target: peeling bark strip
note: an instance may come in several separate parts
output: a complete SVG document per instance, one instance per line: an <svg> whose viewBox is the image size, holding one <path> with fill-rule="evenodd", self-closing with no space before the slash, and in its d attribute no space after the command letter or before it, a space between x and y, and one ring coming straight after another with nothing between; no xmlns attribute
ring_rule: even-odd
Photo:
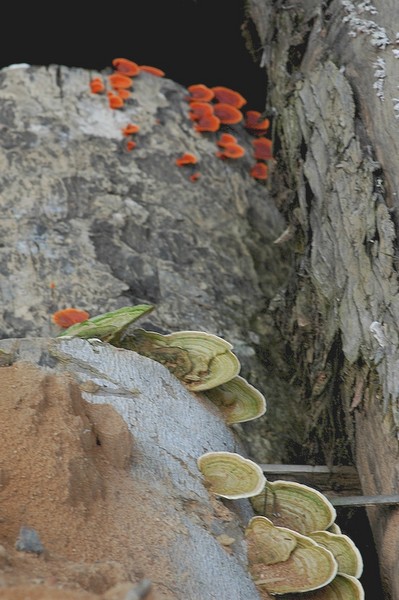
<svg viewBox="0 0 399 600"><path fill-rule="evenodd" d="M283 300L275 311L297 366L297 380L303 391L305 410L309 410L308 445L310 451L306 461L325 459L329 465L346 463L354 458L365 496L396 495L399 489L397 472L399 417L399 298L397 249L399 171L396 164L399 151L398 96L399 74L398 46L399 4L393 0L371 2L354 0L280 2L249 0L248 13L255 23L262 48L270 90L268 105L275 116L275 147L276 165L273 178L275 199L291 228L296 250L296 269ZM386 598L399 598L399 534L396 511L373 507L368 513L379 553Z"/></svg>

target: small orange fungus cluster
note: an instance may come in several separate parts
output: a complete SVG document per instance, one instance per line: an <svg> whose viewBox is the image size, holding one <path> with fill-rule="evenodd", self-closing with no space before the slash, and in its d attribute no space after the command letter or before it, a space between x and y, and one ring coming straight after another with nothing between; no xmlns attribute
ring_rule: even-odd
<svg viewBox="0 0 399 600"><path fill-rule="evenodd" d="M197 163L198 161L197 157L193 154L189 152L186 152L177 158L175 162L177 166L181 167L189 165L193 165ZM197 171L191 173L189 176L189 179L193 182L197 181L201 174Z"/></svg>
<svg viewBox="0 0 399 600"><path fill-rule="evenodd" d="M129 124L125 126L122 130L122 132L124 136L129 138L126 143L126 147L127 151L131 151L135 148L137 144L136 143L131 137L135 134L140 130L139 126L135 124L129 123Z"/></svg>
<svg viewBox="0 0 399 600"><path fill-rule="evenodd" d="M184 154L177 158L176 161L177 166L180 166L197 163L197 159L195 155L191 153L184 153Z"/></svg>
<svg viewBox="0 0 399 600"><path fill-rule="evenodd" d="M132 97L133 78L137 76L142 72L146 72L159 77L165 77L165 72L158 68L146 65L139 65L133 61L125 58L116 58L112 60L113 72L107 76L108 88L100 77L92 78L89 84L91 92L97 94L101 94L106 93L108 100L109 107L112 109L121 109L125 106L125 102ZM128 124L122 131L124 136L131 136L139 131L139 125ZM128 139L125 146L127 151L133 150L137 144L133 139Z"/></svg>
<svg viewBox="0 0 399 600"><path fill-rule="evenodd" d="M273 159L272 146L272 141L265 136L270 124L269 120L258 111L252 110L242 111L243 107L247 104L247 100L238 92L225 86L218 86L210 87L201 83L187 86L188 95L184 96L189 105L188 116L192 122L196 132L213 134L220 131L220 135L216 141L217 149L214 155L223 160L234 160L242 158L246 153L244 146L239 143L237 136L228 131L237 131L234 126L243 126L253 138L252 144L253 150L252 155L256 162L251 167L249 172L252 177L258 180L266 180L268 176L268 161ZM107 94L109 107L113 109L122 109L127 101L131 98L134 78L145 72L157 77L164 77L165 73L161 69L147 65L139 65L133 61L125 58L116 58L112 60L113 73L107 76L107 86L102 78L96 77L90 81L90 89L93 94ZM197 157L189 151L175 159L176 166L188 168L190 173L188 177L190 181L195 182L200 178L200 171L192 172L192 165L199 163ZM140 129L138 125L130 123L122 129L123 136L127 138L125 148L128 152L133 150L137 145L133 137Z"/></svg>
<svg viewBox="0 0 399 600"><path fill-rule="evenodd" d="M57 325L62 328L68 328L73 325L85 321L90 317L89 313L83 310L75 308L69 307L71 308L65 308L53 313L52 317L52 321Z"/></svg>
<svg viewBox="0 0 399 600"><path fill-rule="evenodd" d="M248 110L243 115L242 108L248 102L240 93L225 86L218 86L210 87L200 83L188 86L189 95L185 97L189 105L188 117L194 122L194 129L199 133L207 132L214 133L219 131L225 126L229 127L242 123L250 135L256 138L253 142L253 156L257 162L250 168L250 175L259 180L265 180L268 176L268 167L265 161L272 159L272 142L264 136L270 125L270 121L259 112L254 110ZM244 147L238 143L237 137L230 133L223 131L216 143L218 147L216 156L221 159L237 159L243 157L246 152Z"/></svg>

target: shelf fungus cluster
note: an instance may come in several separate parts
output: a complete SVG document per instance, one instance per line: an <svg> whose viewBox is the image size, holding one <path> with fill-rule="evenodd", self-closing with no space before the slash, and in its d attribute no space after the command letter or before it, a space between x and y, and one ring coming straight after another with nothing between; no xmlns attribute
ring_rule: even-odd
<svg viewBox="0 0 399 600"><path fill-rule="evenodd" d="M237 453L222 451L208 452L197 458L197 465L209 492L219 497L232 500L248 498L255 514L245 528L249 571L256 585L269 596L289 595L296 600L364 600L364 591L359 579L364 568L361 554L351 539L342 533L336 521L336 509L321 492L309 486L284 480L268 481L259 465ZM200 331L180 331L164 335L153 331L129 327L138 319L155 309L150 303L118 309L75 324L58 335L86 338L98 338L117 347L135 351L162 364L192 392L200 393L216 405L229 425L255 419L266 413L266 401L262 394L239 375L240 363L229 342L215 335Z"/></svg>
<svg viewBox="0 0 399 600"><path fill-rule="evenodd" d="M301 594L298 598L317 600L362 600L365 594L359 579L363 570L363 561L359 551L351 539L340 531L339 527L335 522L336 510L326 497L315 489L299 483L278 480L273 482L267 482L260 494L252 496L250 500L256 514L250 521L246 529L250 570L256 584L271 594Z"/></svg>
<svg viewBox="0 0 399 600"><path fill-rule="evenodd" d="M181 331L165 335L142 329L136 329L131 334L127 335L121 340L120 347L133 350L162 364L192 391L200 391L209 389L222 384L237 376L240 369L240 363L235 354L231 351L232 345L223 339L215 335L200 331Z"/></svg>

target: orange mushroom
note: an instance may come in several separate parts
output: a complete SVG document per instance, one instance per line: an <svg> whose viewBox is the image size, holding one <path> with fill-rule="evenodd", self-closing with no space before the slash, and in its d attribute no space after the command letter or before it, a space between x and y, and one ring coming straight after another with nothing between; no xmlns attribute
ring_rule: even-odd
<svg viewBox="0 0 399 600"><path fill-rule="evenodd" d="M239 109L248 102L239 92L223 86L216 86L211 88L214 94L215 99L219 102L225 103L235 107Z"/></svg>
<svg viewBox="0 0 399 600"><path fill-rule="evenodd" d="M258 160L268 160L272 158L272 140L262 137L257 139L253 140L252 144L254 148L254 154L253 152L254 157Z"/></svg>
<svg viewBox="0 0 399 600"><path fill-rule="evenodd" d="M117 72L123 74L127 76L134 77L140 73L140 68L137 63L125 58L116 58L112 60L112 64Z"/></svg>
<svg viewBox="0 0 399 600"><path fill-rule="evenodd" d="M268 177L268 166L263 162L257 162L251 167L250 171L250 175L254 178L260 180L266 180Z"/></svg>
<svg viewBox="0 0 399 600"><path fill-rule="evenodd" d="M227 133L222 133L217 143L218 146L221 147L225 146L226 144L233 143L233 144L237 143L237 139L234 135Z"/></svg>
<svg viewBox="0 0 399 600"><path fill-rule="evenodd" d="M87 320L90 316L89 313L83 310L75 308L66 308L55 312L52 316L52 321L57 325L65 329L77 323L80 323Z"/></svg>
<svg viewBox="0 0 399 600"><path fill-rule="evenodd" d="M238 123L243 120L243 115L240 110L230 104L224 103L218 103L214 105L214 113L220 120L221 124L234 124Z"/></svg>
<svg viewBox="0 0 399 600"><path fill-rule="evenodd" d="M132 82L133 84L131 77L118 73L114 73L108 76L109 83L114 90L121 89L127 89L132 87Z"/></svg>
<svg viewBox="0 0 399 600"><path fill-rule="evenodd" d="M189 177L189 179L193 182L197 181L201 175L200 172L196 172L192 174Z"/></svg>
<svg viewBox="0 0 399 600"><path fill-rule="evenodd" d="M132 140L128 140L126 143L126 147L127 151L131 151L132 150L137 146L136 142Z"/></svg>
<svg viewBox="0 0 399 600"><path fill-rule="evenodd" d="M90 85L91 93L101 93L105 91L105 86L102 80L98 77L91 79L89 86Z"/></svg>
<svg viewBox="0 0 399 600"><path fill-rule="evenodd" d="M193 100L197 100L206 102L212 100L214 97L214 92L210 88L203 84L194 84L187 87L190 94L188 98L189 101Z"/></svg>
<svg viewBox="0 0 399 600"><path fill-rule="evenodd" d="M108 96L109 106L110 108L115 109L120 108L124 106L124 100L118 95L112 92L108 92Z"/></svg>
<svg viewBox="0 0 399 600"><path fill-rule="evenodd" d="M116 91L117 95L121 97L124 100L126 100L130 98L131 97L131 93L128 90L124 89L117 89Z"/></svg>
<svg viewBox="0 0 399 600"><path fill-rule="evenodd" d="M217 131L220 127L220 123L221 123L219 118L212 114L210 115L205 115L201 117L195 126L195 130L199 132L213 132Z"/></svg>
<svg viewBox="0 0 399 600"><path fill-rule="evenodd" d="M197 163L198 159L197 158L194 154L190 153L184 153L184 154L176 159L176 163L179 167L184 165Z"/></svg>
<svg viewBox="0 0 399 600"><path fill-rule="evenodd" d="M144 71L156 76L160 77L164 77L165 76L165 72L160 69L156 67L145 65L140 65L139 67L140 71Z"/></svg>
<svg viewBox="0 0 399 600"><path fill-rule="evenodd" d="M193 121L197 121L201 118L205 116L209 116L214 114L213 106L207 102L199 101L195 101L190 103L190 107L189 116Z"/></svg>
<svg viewBox="0 0 399 600"><path fill-rule="evenodd" d="M263 118L262 113L252 110L245 113L245 118L244 127L255 132L259 132L263 133L270 127L270 122L268 118Z"/></svg>
<svg viewBox="0 0 399 600"><path fill-rule="evenodd" d="M234 143L228 143L224 145L224 150L216 152L216 156L223 159L228 158L237 159L245 155L245 149L241 145Z"/></svg>
<svg viewBox="0 0 399 600"><path fill-rule="evenodd" d="M140 129L140 127L139 126L135 124L129 123L129 124L125 126L122 130L123 135L127 136L130 135L137 133Z"/></svg>

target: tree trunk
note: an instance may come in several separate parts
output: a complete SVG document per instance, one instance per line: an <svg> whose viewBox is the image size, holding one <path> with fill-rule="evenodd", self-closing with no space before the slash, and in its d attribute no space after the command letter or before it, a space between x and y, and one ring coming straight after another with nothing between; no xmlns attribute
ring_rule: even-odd
<svg viewBox="0 0 399 600"><path fill-rule="evenodd" d="M397 85L399 5L393 1L364 2L337 0L325 3L317 1L280 2L249 0L246 36L268 71L268 111L274 118L274 167L270 182L270 189L281 212L288 219L287 235L294 247L295 266L285 293L273 307L273 312L296 367L296 381L302 391L302 409L309 415L303 461L345 465L354 459L365 495L398 493L398 387L399 341L397 324L399 320L397 243L399 114ZM397 509L372 507L367 510L378 550L386 598L399 598L399 534ZM256 32L250 27L253 20Z"/></svg>
<svg viewBox="0 0 399 600"><path fill-rule="evenodd" d="M274 356L282 363L272 321L264 314L269 303L287 277L290 251L273 243L283 231L286 223L269 196L263 182L253 179L248 172L253 163L252 138L241 123L221 128L235 135L246 151L244 158L223 160L216 156L218 133L197 133L188 115L187 89L165 78L142 73L135 80L131 98L121 110L109 109L106 94L91 94L88 82L97 75L106 83L112 68L100 74L57 66L46 67L17 66L3 69L0 76L1 136L1 240L0 292L4 302L0 308L0 337L48 336L59 332L50 319L53 312L70 305L84 309L92 316L127 305L153 302L157 308L142 325L165 332L189 329L209 331L230 341L242 365L241 374L270 399L267 416L240 431L257 460L270 463L284 459L287 411L282 412L275 400L291 396L289 383L280 384ZM122 130L130 122L139 125L135 149L129 152ZM193 152L199 163L178 168L174 161L185 152ZM196 171L202 175L195 183L188 177Z"/></svg>
<svg viewBox="0 0 399 600"><path fill-rule="evenodd" d="M248 499L222 500L209 492L196 460L210 450L244 453L239 440L214 404L199 394L191 393L161 364L128 350L121 350L95 340L24 338L0 340L2 402L0 407L1 453L0 467L1 501L1 548L2 588L7 588L8 600L22 600L28 597L63 600L123 600L136 597L133 591L143 580L150 582L154 600L237 598L257 600L260 596L248 572L244 529L253 512ZM43 547L34 549L24 539L25 547L14 548L22 527L33 528ZM66 595L57 595L57 582Z"/></svg>

